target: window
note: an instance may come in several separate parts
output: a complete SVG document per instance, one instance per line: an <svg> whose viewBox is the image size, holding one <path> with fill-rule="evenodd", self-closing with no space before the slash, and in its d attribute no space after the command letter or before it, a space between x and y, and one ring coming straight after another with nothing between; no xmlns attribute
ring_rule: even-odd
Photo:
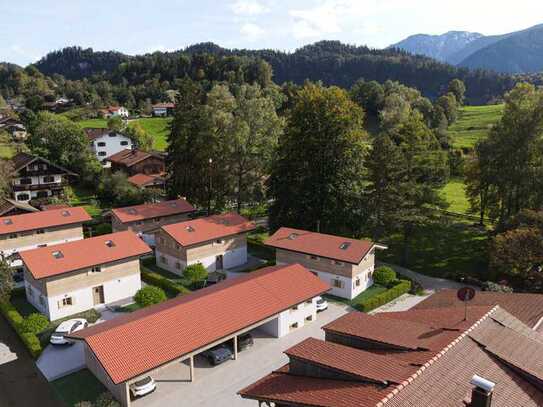
<svg viewBox="0 0 543 407"><path fill-rule="evenodd" d="M346 250L350 247L351 243L349 242L344 242L340 245L340 249L342 250Z"/></svg>
<svg viewBox="0 0 543 407"><path fill-rule="evenodd" d="M337 288L343 288L344 286L344 282L338 279L333 279L332 282L332 287Z"/></svg>
<svg viewBox="0 0 543 407"><path fill-rule="evenodd" d="M129 144L129 142L127 141L121 141L120 144L122 146L128 146Z"/></svg>
<svg viewBox="0 0 543 407"><path fill-rule="evenodd" d="M319 257L317 256L311 255L309 256L308 256L311 260L318 261L319 259Z"/></svg>
<svg viewBox="0 0 543 407"><path fill-rule="evenodd" d="M13 223L12 219L4 219L3 221L4 225L12 225Z"/></svg>
<svg viewBox="0 0 543 407"><path fill-rule="evenodd" d="M296 233L291 233L288 238L290 239L288 240L295 240L299 235Z"/></svg>
<svg viewBox="0 0 543 407"><path fill-rule="evenodd" d="M175 267L177 270L181 270L181 264L180 262L176 262Z"/></svg>
<svg viewBox="0 0 543 407"><path fill-rule="evenodd" d="M160 256L160 262L166 265L168 264L168 263L167 259L163 256Z"/></svg>
<svg viewBox="0 0 543 407"><path fill-rule="evenodd" d="M43 178L43 182L46 183L54 183L55 181L54 176L46 176Z"/></svg>
<svg viewBox="0 0 543 407"><path fill-rule="evenodd" d="M360 278L357 278L356 281L355 285L357 286L355 287L359 287L361 285L361 281Z"/></svg>
<svg viewBox="0 0 543 407"><path fill-rule="evenodd" d="M105 244L107 247L112 248L116 246L114 242L111 240L107 240L105 243Z"/></svg>
<svg viewBox="0 0 543 407"><path fill-rule="evenodd" d="M91 273L100 273L101 271L101 266L96 266L91 268Z"/></svg>
<svg viewBox="0 0 543 407"><path fill-rule="evenodd" d="M313 315L310 315L308 316L304 319L308 322L314 321L313 320Z"/></svg>
<svg viewBox="0 0 543 407"><path fill-rule="evenodd" d="M344 264L343 262L334 260L333 263L334 265L341 266Z"/></svg>
<svg viewBox="0 0 543 407"><path fill-rule="evenodd" d="M307 300L306 303L307 304L311 305L312 304L312 300L310 299L311 300Z"/></svg>
<svg viewBox="0 0 543 407"><path fill-rule="evenodd" d="M158 239L160 244L164 245L165 243L165 239L161 237L159 237L159 239Z"/></svg>
<svg viewBox="0 0 543 407"><path fill-rule="evenodd" d="M47 247L47 244L41 244L36 247L41 248Z"/></svg>
<svg viewBox="0 0 543 407"><path fill-rule="evenodd" d="M9 237L10 239L14 239L18 237L18 235L16 234L10 234Z"/></svg>
<svg viewBox="0 0 543 407"><path fill-rule="evenodd" d="M161 221L161 219L159 216L158 218L154 218L153 220L156 224L157 223Z"/></svg>
<svg viewBox="0 0 543 407"><path fill-rule="evenodd" d="M45 307L46 304L45 299L42 295L40 295L39 300L39 304L43 307Z"/></svg>
<svg viewBox="0 0 543 407"><path fill-rule="evenodd" d="M30 178L24 178L20 179L20 184L23 185L28 185L32 184L32 179Z"/></svg>
<svg viewBox="0 0 543 407"><path fill-rule="evenodd" d="M63 253L60 251L56 251L52 252L53 257L56 259L60 259L64 258Z"/></svg>
<svg viewBox="0 0 543 407"><path fill-rule="evenodd" d="M298 305L296 305L292 307L291 310L291 311L295 311L298 310Z"/></svg>
<svg viewBox="0 0 543 407"><path fill-rule="evenodd" d="M176 250L180 250L181 248L179 244L175 244L175 248Z"/></svg>
<svg viewBox="0 0 543 407"><path fill-rule="evenodd" d="M44 234L45 232L45 230L44 229L40 229L35 232L38 234Z"/></svg>
<svg viewBox="0 0 543 407"><path fill-rule="evenodd" d="M71 213L69 211L65 210L66 211L62 211L61 214L63 217L67 217L71 216Z"/></svg>
<svg viewBox="0 0 543 407"><path fill-rule="evenodd" d="M217 244L219 244L219 245L224 243L224 240L220 239L218 239L214 242Z"/></svg>
<svg viewBox="0 0 543 407"><path fill-rule="evenodd" d="M113 137L112 138L117 136L117 134L113 132L111 132L110 134L109 132L109 137Z"/></svg>
<svg viewBox="0 0 543 407"><path fill-rule="evenodd" d="M187 226L185 229L189 232L193 232L196 230L191 226Z"/></svg>
<svg viewBox="0 0 543 407"><path fill-rule="evenodd" d="M106 143L104 142L98 142L97 145L99 147L106 147Z"/></svg>
<svg viewBox="0 0 543 407"><path fill-rule="evenodd" d="M66 297L59 301L59 308L61 308L73 305L73 301L72 297Z"/></svg>
<svg viewBox="0 0 543 407"><path fill-rule="evenodd" d="M291 324L290 327L291 330L296 329L297 329L299 325L297 321L296 323Z"/></svg>
<svg viewBox="0 0 543 407"><path fill-rule="evenodd" d="M27 194L19 194L16 199L18 200L16 201L26 201L30 200L30 196Z"/></svg>
<svg viewBox="0 0 543 407"><path fill-rule="evenodd" d="M29 286L27 286L26 289L27 295L28 297L33 299L34 297L34 293L31 287Z"/></svg>
<svg viewBox="0 0 543 407"><path fill-rule="evenodd" d="M107 156L107 152L103 151L99 151L101 152L98 152L98 156L102 156L101 157Z"/></svg>

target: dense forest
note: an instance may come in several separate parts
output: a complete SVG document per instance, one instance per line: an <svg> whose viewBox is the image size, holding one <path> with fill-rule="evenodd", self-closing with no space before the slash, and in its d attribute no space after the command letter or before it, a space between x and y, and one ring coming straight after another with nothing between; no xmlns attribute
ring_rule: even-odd
<svg viewBox="0 0 543 407"><path fill-rule="evenodd" d="M300 85L306 80L321 81L326 85L337 85L349 89L360 77L368 81L374 80L382 83L388 80L398 81L408 86L418 88L423 95L432 99L438 97L452 79L458 78L464 81L468 90L467 103L480 104L499 99L516 81L514 77L481 70L475 71L451 66L426 57L412 55L396 49L377 50L362 46L346 45L336 41L322 41L299 49L292 53L270 50L229 50L212 43L197 44L180 51L168 53L160 52L132 57L113 52L95 52L90 49L73 47L51 53L34 65L47 76L61 75L70 80L87 80L95 84L105 80L115 85L136 86L151 80L161 84L186 75L193 77L201 73L200 69L213 76L206 67L218 57L236 57L229 62L247 59L255 61L262 59L271 65L274 81L279 84L290 81Z"/></svg>

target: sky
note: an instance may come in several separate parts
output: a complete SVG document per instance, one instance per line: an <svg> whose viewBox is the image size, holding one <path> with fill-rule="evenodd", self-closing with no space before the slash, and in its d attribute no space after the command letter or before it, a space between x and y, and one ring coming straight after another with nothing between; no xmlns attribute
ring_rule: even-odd
<svg viewBox="0 0 543 407"><path fill-rule="evenodd" d="M273 0L224 0L220 1L202 0L168 0L164 1L138 0L0 0L0 60L25 65L35 62L50 51L73 45L92 48L96 50L117 50L131 55L180 49L192 44L210 41L227 48L275 49L289 51L323 39L336 40L351 44L382 48L417 33L440 34L451 30L472 31L487 35L507 33L543 23L543 1L533 0Z"/></svg>

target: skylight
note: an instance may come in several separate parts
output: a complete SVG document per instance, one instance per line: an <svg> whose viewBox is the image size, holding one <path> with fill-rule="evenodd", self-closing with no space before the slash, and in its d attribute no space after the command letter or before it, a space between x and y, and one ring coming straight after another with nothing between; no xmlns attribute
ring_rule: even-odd
<svg viewBox="0 0 543 407"><path fill-rule="evenodd" d="M61 212L63 213L61 213L63 217L68 217L72 214L68 211L67 210L63 211Z"/></svg>
<svg viewBox="0 0 543 407"><path fill-rule="evenodd" d="M296 233L291 233L288 238L291 240L295 240L299 235Z"/></svg>
<svg viewBox="0 0 543 407"><path fill-rule="evenodd" d="M53 257L57 259L61 259L65 257L64 256L62 252L60 251L55 251L53 252L52 253Z"/></svg>
<svg viewBox="0 0 543 407"><path fill-rule="evenodd" d="M343 242L340 246L339 248L342 250L346 250L350 247L351 243L349 242Z"/></svg>
<svg viewBox="0 0 543 407"><path fill-rule="evenodd" d="M3 222L5 225L9 225L13 224L12 220L10 219L4 219Z"/></svg>
<svg viewBox="0 0 543 407"><path fill-rule="evenodd" d="M133 208L131 208L127 210L128 213L133 215L137 214L137 210Z"/></svg>
<svg viewBox="0 0 543 407"><path fill-rule="evenodd" d="M116 246L114 242L112 240L108 240L105 242L106 246L111 248Z"/></svg>
<svg viewBox="0 0 543 407"><path fill-rule="evenodd" d="M193 232L196 230L191 226L187 226L186 229L188 232Z"/></svg>

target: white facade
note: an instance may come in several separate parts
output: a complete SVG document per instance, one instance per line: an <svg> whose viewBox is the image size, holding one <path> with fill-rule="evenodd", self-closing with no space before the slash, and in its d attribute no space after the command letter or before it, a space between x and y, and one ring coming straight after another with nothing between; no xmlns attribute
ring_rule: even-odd
<svg viewBox="0 0 543 407"><path fill-rule="evenodd" d="M128 137L120 133L114 132L110 133L104 133L101 137L97 138L92 141L92 148L98 160L103 163L105 159L126 149L133 149L133 144L132 140Z"/></svg>
<svg viewBox="0 0 543 407"><path fill-rule="evenodd" d="M13 185L21 188L28 187L28 190L19 190L13 192L15 200L22 202L27 202L33 199L44 197L46 192L48 198L52 195L52 191L47 189L49 187L59 187L63 181L63 175L59 174L53 175L36 176L22 177L17 177L12 180ZM39 185L41 189L37 190L31 190Z"/></svg>
<svg viewBox="0 0 543 407"><path fill-rule="evenodd" d="M320 271L310 267L309 270L319 277L323 281L330 285L332 287L328 294L335 296L352 300L368 288L373 285L373 281L372 277L374 269L374 265L361 271L352 278L347 277L331 273ZM278 262L277 266L286 265L288 264L284 262Z"/></svg>
<svg viewBox="0 0 543 407"><path fill-rule="evenodd" d="M120 116L120 117L124 118L128 118L129 116L129 111L124 107L122 106L118 108L111 111L110 112L110 117Z"/></svg>
<svg viewBox="0 0 543 407"><path fill-rule="evenodd" d="M153 107L153 115L157 117L163 117L167 116L168 113L168 109L165 107Z"/></svg>
<svg viewBox="0 0 543 407"><path fill-rule="evenodd" d="M280 338L302 327L306 324L310 323L316 320L317 316L316 303L316 299L314 298L282 312L278 316L278 317L266 323L258 329L274 337Z"/></svg>
<svg viewBox="0 0 543 407"><path fill-rule="evenodd" d="M25 282L27 300L52 321L76 314L94 308L98 308L108 304L134 296L141 287L141 279L139 273L121 278L117 278L101 283L104 291L104 303L95 305L92 286L87 287L73 291L67 292L61 295L49 297L45 296L38 290L34 288L29 284ZM71 298L72 305L64 305L63 303L65 298Z"/></svg>
<svg viewBox="0 0 543 407"><path fill-rule="evenodd" d="M247 245L242 246L232 250L226 250L223 252L215 255L186 262L182 260L157 250L156 253L156 262L157 266L173 273L181 275L183 270L189 265L200 263L204 265L208 272L212 272L216 271L217 257L223 255L223 269L225 270L237 267L247 263Z"/></svg>

